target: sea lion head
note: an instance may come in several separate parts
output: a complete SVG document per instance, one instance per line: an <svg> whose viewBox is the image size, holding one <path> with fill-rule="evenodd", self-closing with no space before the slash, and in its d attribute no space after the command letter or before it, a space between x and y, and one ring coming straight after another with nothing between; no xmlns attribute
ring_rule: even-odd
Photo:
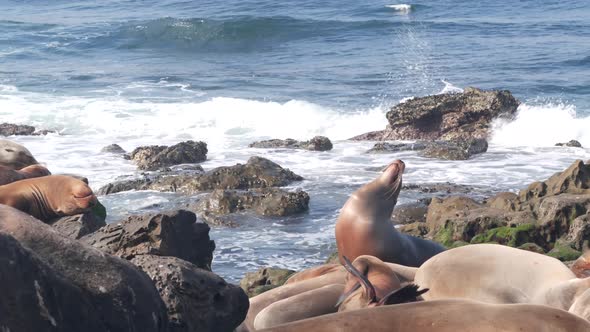
<svg viewBox="0 0 590 332"><path fill-rule="evenodd" d="M6 166L16 170L18 170L29 165L36 164L38 163L27 148L17 143L8 140L0 139L0 165Z"/></svg>
<svg viewBox="0 0 590 332"><path fill-rule="evenodd" d="M55 212L59 215L73 215L82 213L87 211L97 203L97 199L92 190L87 184L80 180L72 177L60 175L53 175L51 177L58 181L59 190L57 190L53 193L46 193L49 195L53 195L51 201L55 203L54 206Z"/></svg>
<svg viewBox="0 0 590 332"><path fill-rule="evenodd" d="M397 201L402 185L402 178L405 167L404 161L396 160L383 169L383 173L373 181L359 189L356 193L358 198L363 197L362 201L365 213L371 213L373 219L382 220L389 220Z"/></svg>

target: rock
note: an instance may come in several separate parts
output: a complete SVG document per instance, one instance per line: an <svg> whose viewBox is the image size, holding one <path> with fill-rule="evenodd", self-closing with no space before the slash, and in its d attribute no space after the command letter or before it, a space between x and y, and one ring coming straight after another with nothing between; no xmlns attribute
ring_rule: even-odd
<svg viewBox="0 0 590 332"><path fill-rule="evenodd" d="M153 213L142 215L129 216L126 220L108 225L91 234L81 238L82 242L93 246L107 253L126 259L131 259L138 255L153 255L178 257L194 264L200 268L211 270L212 253L216 245L209 237L209 225L202 223L197 223L195 213L183 210L178 210L163 213Z"/></svg>
<svg viewBox="0 0 590 332"><path fill-rule="evenodd" d="M207 149L207 145L203 142L185 141L169 147L165 146L146 146L137 148L130 153L131 160L135 162L139 169L151 171L174 165L189 163L198 163L206 160Z"/></svg>
<svg viewBox="0 0 590 332"><path fill-rule="evenodd" d="M570 223L568 231L564 238L565 242L570 244L575 250L582 251L589 247L590 237L590 214L587 213L576 218Z"/></svg>
<svg viewBox="0 0 590 332"><path fill-rule="evenodd" d="M241 288L227 283L220 277L208 271L201 269L190 263L174 257L165 257L150 255L141 255L133 257L132 262L148 274L158 290L166 306L168 315L169 325L168 331L173 332L209 331L214 332L232 331L245 319L249 306L248 297Z"/></svg>
<svg viewBox="0 0 590 332"><path fill-rule="evenodd" d="M397 229L401 232L417 237L421 237L421 238L425 237L428 233L429 232L428 228L425 224L424 222L414 222L412 223L404 224L397 226Z"/></svg>
<svg viewBox="0 0 590 332"><path fill-rule="evenodd" d="M35 127L27 125L21 125L6 123L2 123L0 126L0 136L11 136L15 135L26 136L35 136L46 135L49 133L55 133L55 131L49 130L43 130L35 131Z"/></svg>
<svg viewBox="0 0 590 332"><path fill-rule="evenodd" d="M419 155L426 157L448 160L468 160L472 155L483 153L487 151L488 145L487 141L482 138L476 138L474 139L467 139L459 141L436 141L430 144L423 150L419 152Z"/></svg>
<svg viewBox="0 0 590 332"><path fill-rule="evenodd" d="M124 154L127 152L121 147L117 144L112 144L102 148L101 151L103 153Z"/></svg>
<svg viewBox="0 0 590 332"><path fill-rule="evenodd" d="M32 135L35 131L35 127L26 125L19 125L7 123L3 123L1 124L0 125L0 135L4 136L21 135Z"/></svg>
<svg viewBox="0 0 590 332"><path fill-rule="evenodd" d="M10 234L24 247L32 252L60 276L79 288L94 308L100 322L96 326L104 326L101 331L167 331L167 318L164 304L148 276L129 262L103 253L78 241L70 239L56 232L53 228L30 216L10 207L0 205L0 234ZM85 329L73 329L70 331L85 331Z"/></svg>
<svg viewBox="0 0 590 332"><path fill-rule="evenodd" d="M428 211L428 205L423 202L419 201L412 203L400 204L396 205L393 211L392 215L392 219L395 224L409 224L419 222L426 222L426 215Z"/></svg>
<svg viewBox="0 0 590 332"><path fill-rule="evenodd" d="M590 212L590 195L581 195L561 194L559 195L546 197L529 202L532 206L533 211L536 216L538 226L540 231L546 242L550 243L554 243L560 238L568 233L571 225L576 218Z"/></svg>
<svg viewBox="0 0 590 332"><path fill-rule="evenodd" d="M291 275L295 273L293 270L277 268L262 268L255 272L247 272L244 278L240 282L240 286L246 293L249 297L253 297L271 289L283 285Z"/></svg>
<svg viewBox="0 0 590 332"><path fill-rule="evenodd" d="M575 260L583 254L581 252L574 249L569 245L565 243L558 241L554 246L552 250L547 253L547 255L553 257L562 261L570 261Z"/></svg>
<svg viewBox="0 0 590 332"><path fill-rule="evenodd" d="M485 91L474 88L466 88L463 93L443 94L411 99L395 106L386 114L389 125L384 131L371 132L351 138L357 140L463 140L475 138L488 138L491 121L499 117L512 118L516 112L519 103L507 90L497 91Z"/></svg>
<svg viewBox="0 0 590 332"><path fill-rule="evenodd" d="M329 138L322 136L314 136L311 140L307 141L299 141L289 138L284 140L280 139L275 139L260 141L249 144L249 147L254 148L279 148L302 149L314 151L327 151L332 150L333 146Z"/></svg>
<svg viewBox="0 0 590 332"><path fill-rule="evenodd" d="M522 201L529 200L533 198L537 198L546 196L557 195L562 193L579 194L590 194L590 164L584 164L581 160L577 160L564 171L556 173L547 180L542 182L534 182L526 189L520 191L519 196Z"/></svg>
<svg viewBox="0 0 590 332"><path fill-rule="evenodd" d="M219 167L203 173L195 172L188 174L168 174L152 176L146 175L142 178L112 183L99 189L98 194L104 195L126 190L146 190L171 191L191 195L203 191L218 189L247 189L256 188L279 187L288 185L295 181L304 180L300 176L267 159L259 157L251 157L246 164Z"/></svg>
<svg viewBox="0 0 590 332"><path fill-rule="evenodd" d="M582 146L580 142L576 140L570 140L569 142L565 143L556 143L555 146L562 146L573 147L577 147L582 148Z"/></svg>
<svg viewBox="0 0 590 332"><path fill-rule="evenodd" d="M471 244L484 243L497 243L514 247L518 247L526 243L535 242L537 234L536 226L532 224L519 224L521 225L506 226L494 228L488 230L475 236L471 240Z"/></svg>
<svg viewBox="0 0 590 332"><path fill-rule="evenodd" d="M393 153L405 151L418 151L426 149L428 145L427 142L422 141L418 141L413 143L399 143L381 142L375 143L373 147L365 153Z"/></svg>
<svg viewBox="0 0 590 332"><path fill-rule="evenodd" d="M24 248L10 235L0 233L0 295L0 330L18 332L23 331L78 331L99 332L107 330L101 321L99 315L83 291L54 271L32 252Z"/></svg>
<svg viewBox="0 0 590 332"><path fill-rule="evenodd" d="M105 221L96 216L93 212L85 212L87 213L72 216L68 216L55 219L48 223L49 224L60 233L72 239L79 239L83 236L94 232L106 225Z"/></svg>
<svg viewBox="0 0 590 332"><path fill-rule="evenodd" d="M520 249L538 253L541 254L545 254L545 250L541 247L535 243L532 243L528 242L519 246L518 249Z"/></svg>
<svg viewBox="0 0 590 332"><path fill-rule="evenodd" d="M37 160L34 158L29 150L23 146L17 143L8 140L0 139L0 165L11 168L17 170L34 164L38 164Z"/></svg>
<svg viewBox="0 0 590 332"><path fill-rule="evenodd" d="M502 210L507 211L517 211L519 204L518 197L515 193L509 192L501 192L490 198L485 201L486 206L493 208Z"/></svg>

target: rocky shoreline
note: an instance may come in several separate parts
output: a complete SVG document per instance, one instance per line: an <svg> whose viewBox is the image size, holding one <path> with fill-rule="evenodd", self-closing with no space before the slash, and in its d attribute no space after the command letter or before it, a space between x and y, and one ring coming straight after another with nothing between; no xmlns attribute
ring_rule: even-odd
<svg viewBox="0 0 590 332"><path fill-rule="evenodd" d="M294 271L269 267L256 272L243 271L246 275L239 287L228 283L210 270L216 243L209 238L210 227L240 227L241 213L250 213L258 216L280 218L306 213L310 208L310 194L296 187L304 178L266 158L253 156L245 162L206 170L197 164L207 160L208 147L205 142L186 141L170 146L140 146L128 154L115 144L104 148L102 152L118 155L133 162L141 172L137 176L116 179L96 191L102 197L120 192L147 190L178 193L184 197L173 210L129 216L117 222L105 224L105 209L100 205L82 214L41 221L7 206L0 205L0 269L7 281L0 286L4 299L0 301L0 313L11 312L15 315L0 315L0 330L19 331L233 331L244 319L249 307L248 298L283 284ZM489 193L484 189L448 184L407 184L401 189L421 192L426 197L417 202L396 206L391 221L402 232L438 242L449 248L478 243L497 243L545 254L566 261L573 261L581 255L590 240L590 163L578 160L565 170L544 181L535 182L517 192ZM395 154L401 151L417 151L422 157L446 160L466 160L487 151L490 123L497 118L510 118L514 116L519 103L508 91L484 91L469 87L464 93L415 98L392 108L387 114L388 127L383 131L356 136L353 140L379 140L367 153ZM251 143L250 148L307 150L311 153L330 153L334 145L328 138L319 136L306 141L270 140ZM0 136L48 134L29 126L1 124ZM410 144L399 140L418 140Z"/></svg>

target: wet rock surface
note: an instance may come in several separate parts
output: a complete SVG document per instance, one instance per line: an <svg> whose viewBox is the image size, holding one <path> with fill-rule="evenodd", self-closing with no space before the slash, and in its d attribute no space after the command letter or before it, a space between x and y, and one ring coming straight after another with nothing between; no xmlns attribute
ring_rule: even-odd
<svg viewBox="0 0 590 332"><path fill-rule="evenodd" d="M202 162L206 160L207 151L207 144L203 142L197 142L188 140L169 147L167 146L149 146L139 147L133 150L130 154L130 159L137 165L140 170L146 170L153 171L161 168L179 164L196 163Z"/></svg>
<svg viewBox="0 0 590 332"><path fill-rule="evenodd" d="M322 136L316 136L311 139L307 141L299 141L292 139L273 139L255 142L249 144L249 147L254 148L278 148L299 149L303 149L313 151L328 151L332 149L333 145L329 138Z"/></svg>
<svg viewBox="0 0 590 332"><path fill-rule="evenodd" d="M91 212L77 215L58 218L48 223L49 224L60 233L72 239L79 239L84 236L94 232L106 225L105 221Z"/></svg>
<svg viewBox="0 0 590 332"><path fill-rule="evenodd" d="M283 285L291 275L295 273L293 270L277 268L262 268L255 272L247 272L244 278L240 282L240 286L246 293L249 297L253 297L271 289Z"/></svg>
<svg viewBox="0 0 590 332"><path fill-rule="evenodd" d="M141 215L130 216L126 219L117 223L112 223L81 239L86 244L91 245L105 252L122 258L129 259L139 255L154 255L178 257L194 264L199 268L211 270L212 254L216 244L209 238L209 226L204 223L196 222L196 217L194 213L183 210L177 210L164 213L152 213Z"/></svg>
<svg viewBox="0 0 590 332"><path fill-rule="evenodd" d="M126 152L122 147L117 144L113 144L106 146L101 149L101 152L105 153L120 154L125 154Z"/></svg>
<svg viewBox="0 0 590 332"><path fill-rule="evenodd" d="M199 192L217 189L242 189L276 187L285 186L304 179L302 177L265 158L257 157L251 157L246 164L237 164L233 166L222 166L206 172L196 171L176 172L172 171L159 174L146 174L142 178L115 182L98 189L98 195L105 195L128 190L146 190L169 191L192 195Z"/></svg>
<svg viewBox="0 0 590 332"><path fill-rule="evenodd" d="M555 146L560 146L573 147L577 147L582 148L582 146L580 142L576 140L571 140L565 143L556 143Z"/></svg>
<svg viewBox="0 0 590 332"><path fill-rule="evenodd" d="M167 318L164 304L148 276L129 262L103 253L96 249L61 235L50 226L19 211L6 206L0 206L0 234L9 234L25 248L32 252L51 269L68 283L80 289L83 298L87 298L98 319L96 326L103 327L102 331L167 331ZM60 312L64 316L69 316L68 310ZM72 329L83 331L87 329ZM0 302L5 301L4 296Z"/></svg>
<svg viewBox="0 0 590 332"><path fill-rule="evenodd" d="M351 138L355 140L458 140L478 138L488 138L491 121L497 117L512 118L516 112L519 103L508 90L494 91L485 91L475 88L466 88L463 93L445 94L414 98L394 106L386 115L389 124L385 130L368 133Z"/></svg>
<svg viewBox="0 0 590 332"><path fill-rule="evenodd" d="M425 157L432 158L450 160L466 160L474 155L486 152L488 147L488 142L484 139L469 139L457 141L444 141L440 140L431 142L427 141L419 141L412 143L400 143L380 142L375 144L367 153L393 153L405 151L418 151L418 155Z"/></svg>
<svg viewBox="0 0 590 332"><path fill-rule="evenodd" d="M49 133L53 133L56 131L46 130L39 130L37 131L35 127L27 125L21 125L6 123L0 123L0 136L11 136L15 135L20 136L34 136L45 135Z"/></svg>
<svg viewBox="0 0 590 332"><path fill-rule="evenodd" d="M227 283L220 277L211 272L199 268L195 265L175 257L166 257L150 255L140 255L135 257L130 261L147 273L154 283L166 305L169 322L168 331L173 332L211 331L216 332L232 331L245 319L249 306L248 297L241 288Z"/></svg>

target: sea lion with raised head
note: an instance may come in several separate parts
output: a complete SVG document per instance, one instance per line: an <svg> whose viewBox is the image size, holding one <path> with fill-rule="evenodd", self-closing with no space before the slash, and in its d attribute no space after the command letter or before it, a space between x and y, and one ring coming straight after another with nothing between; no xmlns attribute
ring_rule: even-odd
<svg viewBox="0 0 590 332"><path fill-rule="evenodd" d="M393 225L390 219L402 186L402 175L405 169L405 164L400 160L394 160L378 178L355 191L346 202L340 212L336 225L335 232L340 262L344 264L342 256L347 256L351 261L362 255L369 255L377 257L384 261L412 267L417 267L433 256L445 250L442 246L434 242L414 237L398 232Z"/></svg>
<svg viewBox="0 0 590 332"><path fill-rule="evenodd" d="M31 215L38 219L46 222L57 217L79 214L88 211L96 204L97 200L95 195L87 184L77 179L68 176L58 175L51 175L35 178L22 180L0 186L0 204L4 204L15 208Z"/></svg>
<svg viewBox="0 0 590 332"><path fill-rule="evenodd" d="M430 259L419 268L415 276L415 283L431 290L422 296L427 301L454 298L460 298L496 304L525 303L544 305L572 312L590 320L590 315L581 304L590 302L590 278L580 279L564 264L555 258L532 252L501 245L489 244L474 244L448 250Z"/></svg>
<svg viewBox="0 0 590 332"><path fill-rule="evenodd" d="M6 166L0 166L0 185L3 185L22 180L29 178L41 177L44 176L51 175L48 169L41 165L35 164L23 168L19 170L15 170Z"/></svg>
<svg viewBox="0 0 590 332"><path fill-rule="evenodd" d="M325 315L268 328L259 332L305 332L309 331L318 332L356 332L360 331L383 332L454 332L458 331L483 332L590 332L590 323L582 318L564 311L546 306L526 304L493 304L457 299L447 300L427 301L362 309Z"/></svg>
<svg viewBox="0 0 590 332"><path fill-rule="evenodd" d="M22 145L9 140L0 139L0 166L4 166L8 167L12 169L18 170L24 167L38 163L29 150Z"/></svg>

